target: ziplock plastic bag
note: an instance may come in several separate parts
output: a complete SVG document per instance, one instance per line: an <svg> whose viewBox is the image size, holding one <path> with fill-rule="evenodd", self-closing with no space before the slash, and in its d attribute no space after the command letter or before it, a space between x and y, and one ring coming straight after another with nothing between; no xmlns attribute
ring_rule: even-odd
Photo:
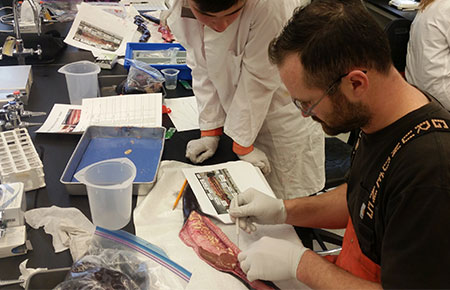
<svg viewBox="0 0 450 290"><path fill-rule="evenodd" d="M130 63L130 67L126 82L124 87L125 93L154 93L161 92L163 84L165 79L161 73L156 69L152 67L148 64L138 60L126 59Z"/></svg>
<svg viewBox="0 0 450 290"><path fill-rule="evenodd" d="M45 22L69 22L74 20L78 11L77 6L84 0L45 0L41 1L35 1L41 3L43 13Z"/></svg>
<svg viewBox="0 0 450 290"><path fill-rule="evenodd" d="M71 289L111 289L136 290L159 289L167 290L178 289L185 289L191 277L191 273L168 258L163 250L149 243L138 237L123 231L110 231L97 226L90 248L86 255L82 258L74 263L64 282L57 285L56 290Z"/></svg>

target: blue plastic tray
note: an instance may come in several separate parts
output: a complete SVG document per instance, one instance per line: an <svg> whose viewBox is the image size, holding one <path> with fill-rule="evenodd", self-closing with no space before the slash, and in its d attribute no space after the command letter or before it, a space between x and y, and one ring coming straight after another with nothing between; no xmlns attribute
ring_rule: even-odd
<svg viewBox="0 0 450 290"><path fill-rule="evenodd" d="M128 42L126 48L125 60L124 67L129 70L130 64L126 59L132 59L134 50L161 50L168 49L172 47L179 47L181 51L185 51L185 48L181 45L177 43L138 43ZM178 78L185 80L191 80L192 78L191 73L191 69L186 65L159 65L151 64L151 66L159 70L166 68L175 68L181 71L180 72Z"/></svg>

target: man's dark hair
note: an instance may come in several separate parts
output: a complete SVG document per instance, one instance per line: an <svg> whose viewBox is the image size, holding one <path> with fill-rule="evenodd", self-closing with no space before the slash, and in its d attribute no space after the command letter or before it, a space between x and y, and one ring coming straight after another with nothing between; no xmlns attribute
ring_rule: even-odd
<svg viewBox="0 0 450 290"><path fill-rule="evenodd" d="M297 8L292 17L282 31L280 35L271 42L269 48L269 56L273 64L281 65L288 54L297 53L305 71L305 82L310 86L325 89L340 76L357 67L376 70L382 73L388 73L392 63L389 44L384 32L370 15L360 0L316 0L303 9Z"/></svg>
<svg viewBox="0 0 450 290"><path fill-rule="evenodd" d="M223 11L228 9L243 0L193 0L196 4L198 9L203 12L211 13L215 13Z"/></svg>

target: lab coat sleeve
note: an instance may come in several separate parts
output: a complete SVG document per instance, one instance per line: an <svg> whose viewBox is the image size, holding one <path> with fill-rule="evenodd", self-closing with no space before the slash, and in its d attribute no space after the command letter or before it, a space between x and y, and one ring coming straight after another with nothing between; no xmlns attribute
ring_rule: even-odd
<svg viewBox="0 0 450 290"><path fill-rule="evenodd" d="M217 91L208 77L208 73L204 59L200 54L203 50L199 49L194 50L190 49L187 54L187 64L192 70L193 90L196 97L199 115L199 125L201 131L216 129L224 126L226 114L220 102Z"/></svg>
<svg viewBox="0 0 450 290"><path fill-rule="evenodd" d="M199 114L199 123L201 131L216 129L223 126L225 121L225 113L220 103L217 91L208 77L208 73L204 56L203 27L196 19L192 19L181 17L181 12L182 0L174 1L167 22L170 28L179 42L186 48L187 54L187 64L192 71L192 77L193 81L192 86L197 102Z"/></svg>
<svg viewBox="0 0 450 290"><path fill-rule="evenodd" d="M224 128L224 132L240 145L246 147L251 146L254 142L266 117L273 98L282 85L277 68L270 63L268 55L268 46L270 42L281 30L286 19L284 11L280 11L276 4L277 1L260 1L251 14L252 20L247 41L243 50L240 76L237 85L233 100L228 110Z"/></svg>
<svg viewBox="0 0 450 290"><path fill-rule="evenodd" d="M449 54L450 52L450 19L448 22L447 29L448 30L444 31L447 42L449 49Z"/></svg>
<svg viewBox="0 0 450 290"><path fill-rule="evenodd" d="M447 43L448 46L446 60L447 58L447 67L446 71L448 72L446 77L444 77L446 80L443 85L443 90L450 100L450 20L448 20L447 25L447 30L445 31L445 35ZM448 110L450 109L448 108L447 108Z"/></svg>

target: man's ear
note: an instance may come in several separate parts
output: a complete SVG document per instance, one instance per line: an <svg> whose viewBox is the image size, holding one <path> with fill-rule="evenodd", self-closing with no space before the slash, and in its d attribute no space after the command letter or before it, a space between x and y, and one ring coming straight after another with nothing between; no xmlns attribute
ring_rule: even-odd
<svg viewBox="0 0 450 290"><path fill-rule="evenodd" d="M365 71L359 70L352 70L347 76L342 79L342 90L346 96L348 96L350 100L359 101L365 95L368 89L369 85L369 80L367 75Z"/></svg>

